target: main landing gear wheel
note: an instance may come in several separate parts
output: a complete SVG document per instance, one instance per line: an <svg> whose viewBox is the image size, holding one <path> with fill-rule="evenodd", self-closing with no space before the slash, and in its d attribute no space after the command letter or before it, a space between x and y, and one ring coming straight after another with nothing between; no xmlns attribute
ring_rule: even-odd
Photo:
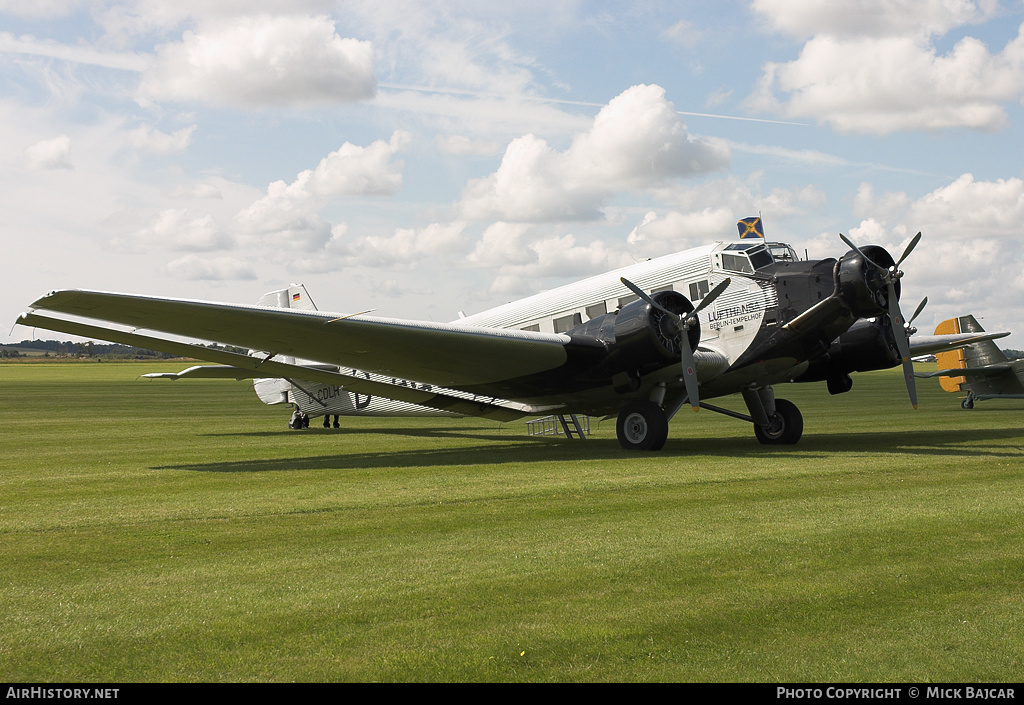
<svg viewBox="0 0 1024 705"><path fill-rule="evenodd" d="M660 450L666 442L668 433L668 421L665 413L660 406L650 401L634 401L625 405L619 414L616 426L617 435L620 445L626 450Z"/></svg>
<svg viewBox="0 0 1024 705"><path fill-rule="evenodd" d="M800 412L796 405L786 399L775 399L775 412L769 419L769 424L765 426L754 425L755 435L760 443L775 445L790 445L795 444L801 439L803 428L803 420Z"/></svg>
<svg viewBox="0 0 1024 705"><path fill-rule="evenodd" d="M969 395L962 401L961 405L962 409L966 410L970 410L974 408L974 399L973 395Z"/></svg>

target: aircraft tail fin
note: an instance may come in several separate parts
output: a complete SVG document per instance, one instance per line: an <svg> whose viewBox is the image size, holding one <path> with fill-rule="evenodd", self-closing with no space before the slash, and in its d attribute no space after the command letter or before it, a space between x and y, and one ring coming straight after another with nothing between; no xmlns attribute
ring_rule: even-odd
<svg viewBox="0 0 1024 705"><path fill-rule="evenodd" d="M939 370L977 368L1008 361L1006 357L991 339L972 343L965 348L937 353L937 366ZM967 333L980 333L985 331L972 314L942 321L935 330L936 335ZM946 392L960 392L967 379L963 376L956 377L940 377L940 384Z"/></svg>
<svg viewBox="0 0 1024 705"><path fill-rule="evenodd" d="M273 308L285 308L298 310L317 311L318 309L303 284L292 284L287 288L265 293L256 303L257 306ZM256 379L253 384L258 395L264 403L269 404L287 402L287 392L291 387L292 383L286 379ZM289 356L280 356L281 360L290 364L296 364L296 358ZM261 357L268 353L258 351L250 351L250 356Z"/></svg>
<svg viewBox="0 0 1024 705"><path fill-rule="evenodd" d="M316 311L318 309L303 284L292 284L288 288L266 293L256 302L258 306Z"/></svg>

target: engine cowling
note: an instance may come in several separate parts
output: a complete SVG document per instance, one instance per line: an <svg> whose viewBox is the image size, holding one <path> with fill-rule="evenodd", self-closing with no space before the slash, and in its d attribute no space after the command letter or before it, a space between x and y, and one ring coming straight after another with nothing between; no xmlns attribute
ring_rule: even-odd
<svg viewBox="0 0 1024 705"><path fill-rule="evenodd" d="M613 350L617 367L642 373L649 369L663 367L666 362L680 361L682 331L678 316L692 312L695 306L682 294L671 290L653 293L650 297L661 306L676 315L669 315L641 299L622 307L615 316ZM688 343L691 350L695 349L700 339L699 321L688 330Z"/></svg>
<svg viewBox="0 0 1024 705"><path fill-rule="evenodd" d="M800 381L808 382L842 378L853 372L864 372L890 368L899 364L900 357L887 315L883 315L873 319L859 321L848 330L833 341L827 353L813 361L806 372L800 377Z"/></svg>
<svg viewBox="0 0 1024 705"><path fill-rule="evenodd" d="M888 313L888 289L881 272L857 252L852 249L838 261L836 269L836 283L840 296L847 307L857 318L868 318ZM879 246L872 245L861 248L862 252L876 264L886 268L895 266L895 261L885 249ZM898 300L900 293L900 283L897 279L894 285Z"/></svg>

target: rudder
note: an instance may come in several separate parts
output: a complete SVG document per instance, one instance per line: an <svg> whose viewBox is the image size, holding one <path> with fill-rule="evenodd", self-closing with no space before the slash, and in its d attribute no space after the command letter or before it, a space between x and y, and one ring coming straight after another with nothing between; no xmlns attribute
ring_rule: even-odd
<svg viewBox="0 0 1024 705"><path fill-rule="evenodd" d="M959 348L955 350L936 353L937 370L954 369L963 369L967 367L963 348ZM935 329L935 335L958 334L962 332L960 326L961 318L953 318L941 322ZM943 390L953 393L960 392L962 384L966 382L966 378L962 376L954 377L939 377L940 384Z"/></svg>

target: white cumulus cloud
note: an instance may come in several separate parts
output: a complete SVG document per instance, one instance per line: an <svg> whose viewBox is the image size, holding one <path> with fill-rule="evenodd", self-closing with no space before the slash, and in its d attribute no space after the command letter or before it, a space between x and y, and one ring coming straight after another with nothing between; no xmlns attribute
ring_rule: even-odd
<svg viewBox="0 0 1024 705"><path fill-rule="evenodd" d="M563 280L567 277L583 277L623 266L633 262L621 247L611 245L599 239L580 242L575 234L553 234L534 224L498 222L488 227L473 249L463 260L463 266L475 269L493 271L489 291L494 294L511 295L537 292L545 279Z"/></svg>
<svg viewBox="0 0 1024 705"><path fill-rule="evenodd" d="M397 192L402 184L402 163L392 158L410 142L411 134L397 130L388 141L378 140L365 147L346 142L342 147L323 158L316 167L299 173L293 182L276 181L270 184L265 197L255 202L237 216L243 230L260 235L283 235L291 244L307 250L322 247L331 238L331 226L320 218L319 211L333 199L347 196L368 195L388 195Z"/></svg>
<svg viewBox="0 0 1024 705"><path fill-rule="evenodd" d="M141 102L188 101L253 108L284 105L301 106L350 102L372 97L376 84L373 66L373 49L369 42L338 36L333 21L326 17L263 16L238 19L185 32L181 41L158 46L156 62L144 72L137 91Z"/></svg>
<svg viewBox="0 0 1024 705"><path fill-rule="evenodd" d="M796 36L826 34L834 36L871 35L906 33L943 33L955 27L984 20L992 16L998 8L998 0L802 0L796 3L791 0L752 0L753 9L767 19L775 29Z"/></svg>
<svg viewBox="0 0 1024 705"><path fill-rule="evenodd" d="M818 0L796 3L780 0L755 0L753 7L776 29L805 41L798 57L794 61L766 63L754 94L745 103L756 112L778 113L791 118L810 117L841 132L884 134L900 131L966 128L984 131L1002 130L1008 123L1007 106L1024 98L1024 25L1019 26L1017 36L1001 48L990 47L970 34L969 26L993 20L1001 10L998 0L865 0L833 2ZM954 43L949 37L955 30L968 33Z"/></svg>
<svg viewBox="0 0 1024 705"><path fill-rule="evenodd" d="M198 255L190 254L170 262L165 267L166 272L174 278L186 280L253 280L258 277L251 266L247 263L227 255L210 258L205 258Z"/></svg>
<svg viewBox="0 0 1024 705"><path fill-rule="evenodd" d="M171 154L186 149L190 144L197 125L192 125L169 134L156 129L149 125L142 125L128 133L128 143L130 147L136 150L156 154Z"/></svg>
<svg viewBox="0 0 1024 705"><path fill-rule="evenodd" d="M327 247L328 253L335 249L345 253L345 260L349 263L365 266L381 266L390 267L414 265L424 259L444 255L457 249L461 242L465 224L460 222L451 223L434 223L422 228L398 228L389 236L372 235L356 239L340 240L337 228L331 242Z"/></svg>
<svg viewBox="0 0 1024 705"><path fill-rule="evenodd" d="M993 55L983 43L969 36L959 41L948 53L940 54L933 44L918 36L865 37L846 39L820 35L806 42L798 59L790 63L767 63L757 91L749 103L754 108L779 112L789 117L812 116L840 131L884 134L904 130L930 130L960 127L991 131L1005 127L1007 120L1005 105L1024 97L1024 34L1020 34L1000 52Z"/></svg>
<svg viewBox="0 0 1024 705"><path fill-rule="evenodd" d="M27 148L24 153L25 163L30 170L74 169L70 159L71 141L69 135L61 135L54 138L40 141Z"/></svg>
<svg viewBox="0 0 1024 705"><path fill-rule="evenodd" d="M136 232L132 238L120 244L134 244L144 249L154 246L170 250L195 251L206 251L227 248L233 244L232 238L220 229L211 214L191 218L188 209L164 209L150 225Z"/></svg>
<svg viewBox="0 0 1024 705"><path fill-rule="evenodd" d="M578 134L566 151L557 151L544 140L533 135L522 136L510 143L496 172L485 178L471 181L464 189L459 207L464 218L473 220L535 221L597 219L600 215L600 209L617 191L651 187L674 178L690 176L726 168L730 151L722 142L692 138L661 87L641 85L626 90L601 110L588 131Z"/></svg>
<svg viewBox="0 0 1024 705"><path fill-rule="evenodd" d="M926 294L930 297L929 314L936 320L969 313L985 314L1005 320L1019 320L1018 296L1007 296L1007 287L1017 287L1024 271L1024 254L1020 246L1020 223L1024 215L1024 181L1018 178L978 181L970 174L963 174L952 182L915 199L902 192L889 192L876 195L870 184L863 184L858 191L856 209L863 219L857 227L850 229L849 236L858 244L880 244L898 259L916 232L921 231L924 238L900 268L907 272L903 282L905 312ZM964 310L965 302L972 302L977 311ZM830 236L827 243L834 246L834 236Z"/></svg>

